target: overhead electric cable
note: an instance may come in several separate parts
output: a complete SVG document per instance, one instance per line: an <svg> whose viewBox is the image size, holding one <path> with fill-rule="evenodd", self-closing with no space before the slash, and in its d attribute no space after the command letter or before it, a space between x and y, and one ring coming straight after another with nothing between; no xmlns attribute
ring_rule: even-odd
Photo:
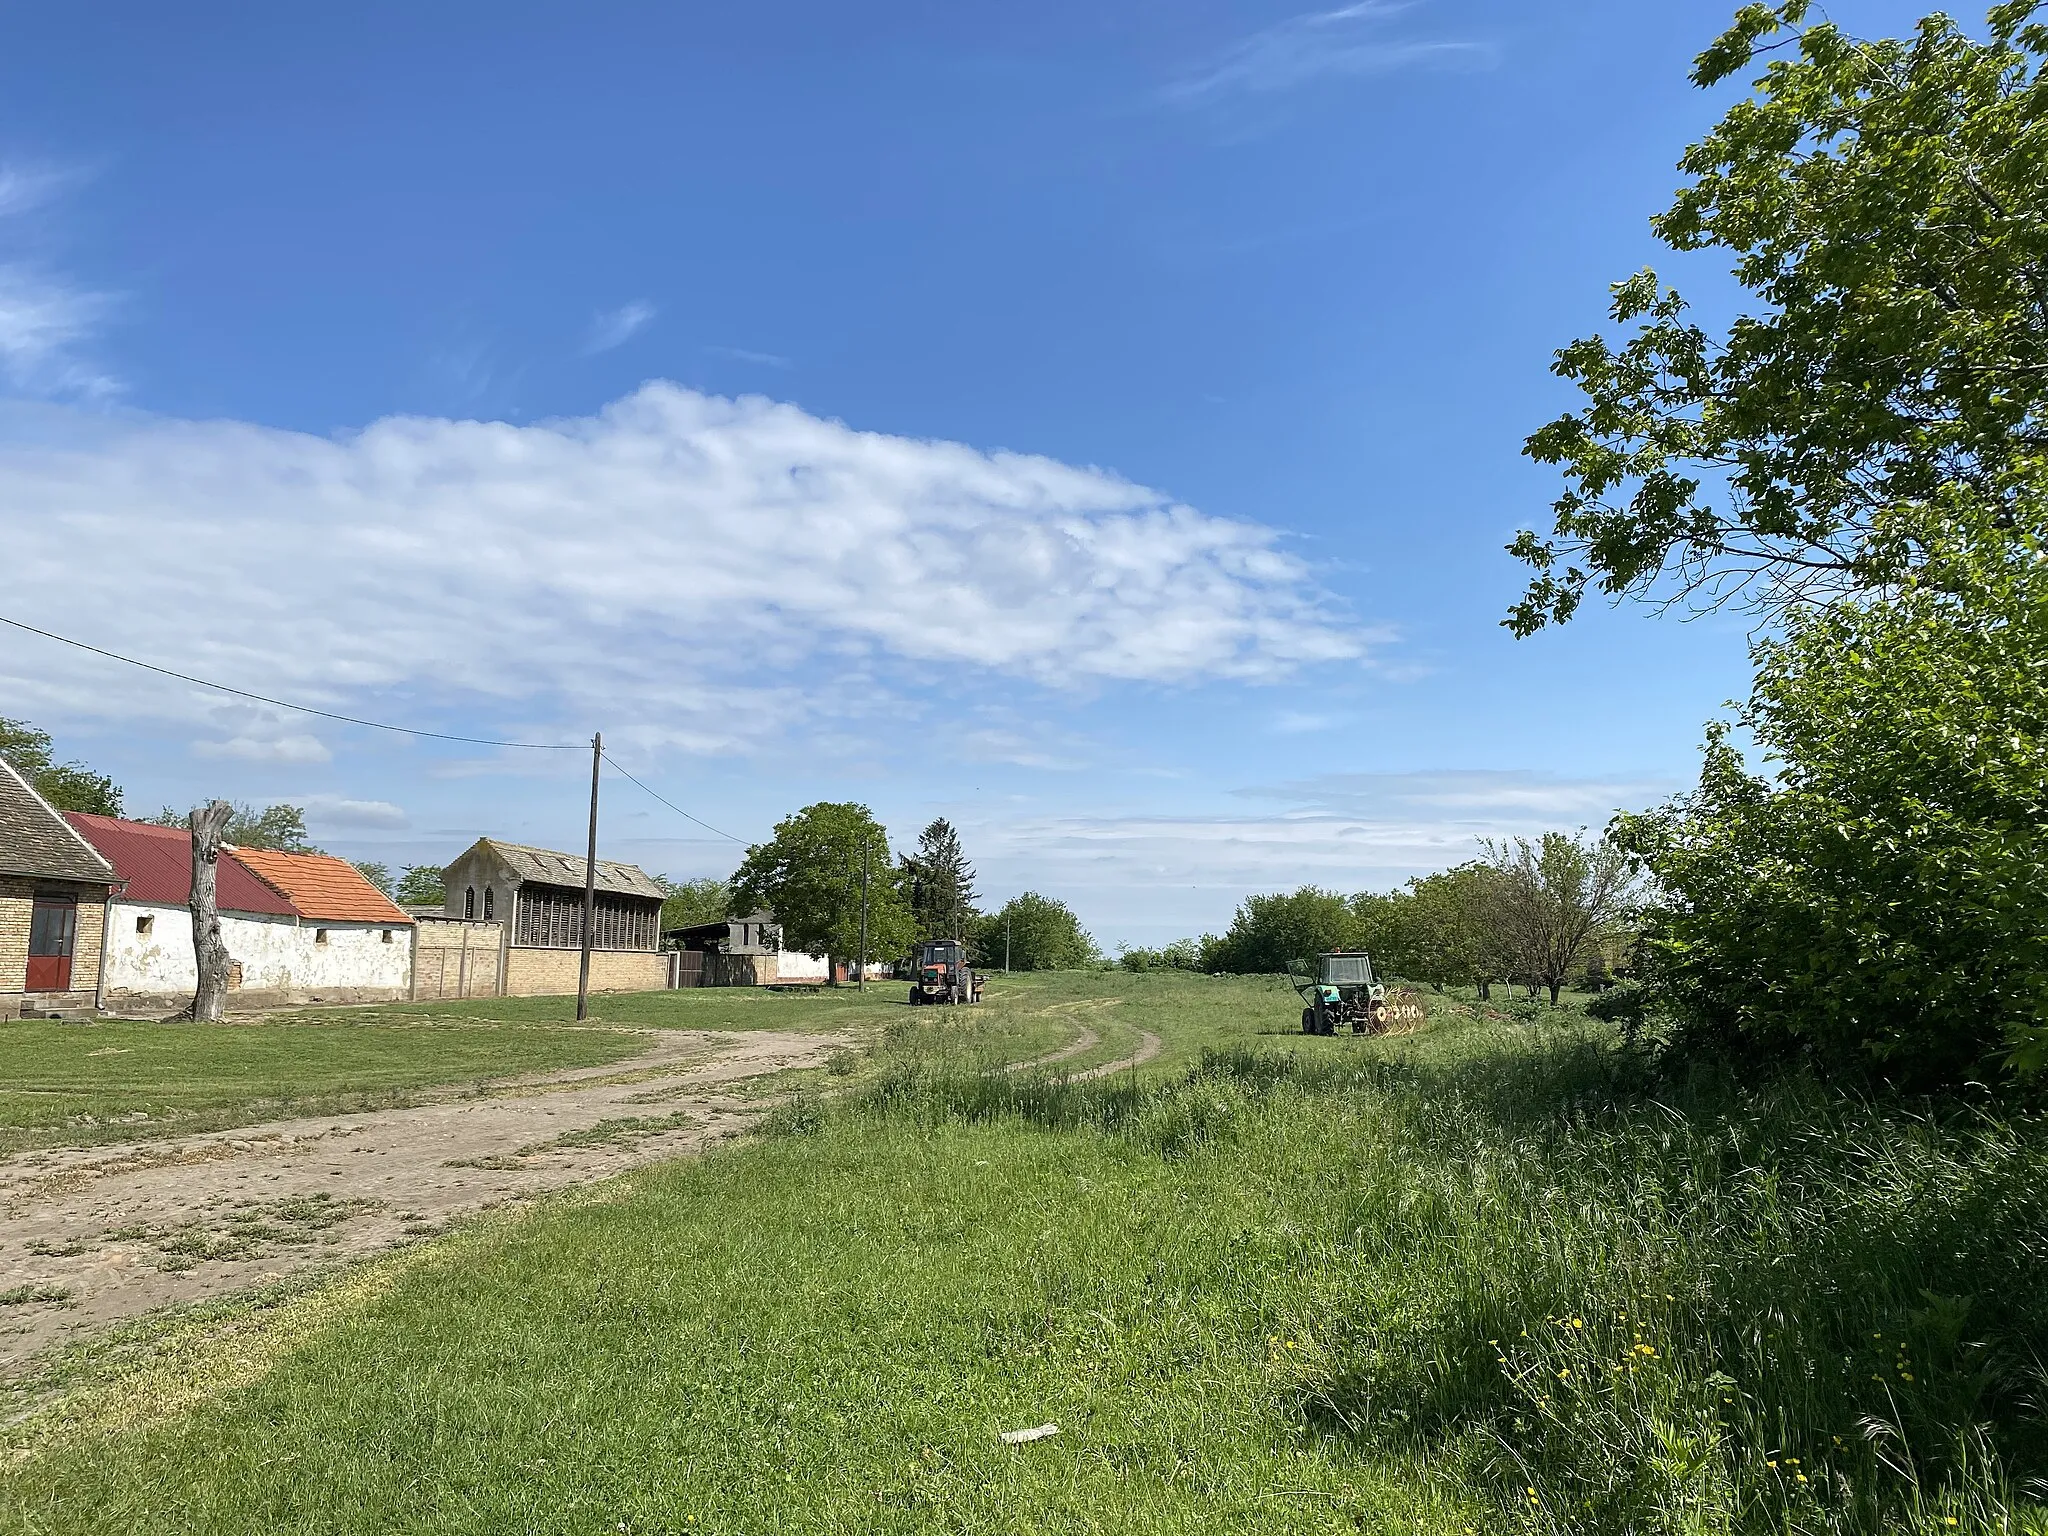
<svg viewBox="0 0 2048 1536"><path fill-rule="evenodd" d="M583 743L535 743L471 737L374 721L290 702L198 677L128 656L0 615L0 623L80 650L207 689L260 702L278 708L362 727L442 741L523 750L582 751ZM622 768L607 752L601 755L623 776L673 812L719 836L744 846L745 840L717 828L677 806Z"/></svg>
<svg viewBox="0 0 2048 1536"><path fill-rule="evenodd" d="M285 701L191 675L114 652L0 615L0 623L91 653L195 685L288 710L373 729L459 743L531 750L584 750L584 743L534 743L467 737L364 719Z"/></svg>
<svg viewBox="0 0 2048 1536"><path fill-rule="evenodd" d="M717 835L744 846L745 840L715 827L677 806L621 767L606 751L602 756L618 773L675 813Z"/></svg>

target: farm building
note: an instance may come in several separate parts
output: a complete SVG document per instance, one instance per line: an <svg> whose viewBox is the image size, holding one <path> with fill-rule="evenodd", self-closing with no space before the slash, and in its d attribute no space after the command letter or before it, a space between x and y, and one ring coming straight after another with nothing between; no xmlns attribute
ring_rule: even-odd
<svg viewBox="0 0 2048 1536"><path fill-rule="evenodd" d="M662 934L663 945L679 957L671 967L671 986L730 986L822 983L830 979L827 957L783 949L780 928L771 912L760 911L719 921L667 930Z"/></svg>
<svg viewBox="0 0 2048 1536"><path fill-rule="evenodd" d="M577 991L586 867L584 857L484 838L444 869L445 917L500 925L503 935L499 963L499 993L504 996L559 995ZM594 927L590 985L593 991L657 990L668 985L669 961L659 948L660 909L666 893L645 872L633 865L598 859L595 869Z"/></svg>
<svg viewBox="0 0 2048 1536"><path fill-rule="evenodd" d="M97 1006L100 962L109 891L119 880L112 866L5 760L0 758L0 1017L90 1010Z"/></svg>
<svg viewBox="0 0 2048 1536"><path fill-rule="evenodd" d="M292 986L295 1001L332 1002L374 1002L406 999L411 993L413 919L342 859L323 854L292 853L237 847L232 856L288 899L298 914L301 938Z"/></svg>
<svg viewBox="0 0 2048 1536"><path fill-rule="evenodd" d="M197 978L189 908L192 854L189 830L96 815L66 812L66 819L113 867L123 886L109 902L101 990L102 1005L114 1012L158 1012L177 1009L192 1000ZM224 849L216 865L216 894L223 941L230 956L229 1007L263 1007L304 1000L294 990L297 979L307 973L299 951L310 936L301 932L299 911L288 898Z"/></svg>

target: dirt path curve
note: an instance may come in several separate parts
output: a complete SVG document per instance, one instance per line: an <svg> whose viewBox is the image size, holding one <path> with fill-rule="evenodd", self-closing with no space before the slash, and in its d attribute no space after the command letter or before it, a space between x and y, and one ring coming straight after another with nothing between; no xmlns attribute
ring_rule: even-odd
<svg viewBox="0 0 2048 1536"><path fill-rule="evenodd" d="M1052 1066L1084 1054L1100 1043L1100 1035L1090 1027L1083 1026L1075 1041L1064 1047L1042 1056L1008 1064L1002 1069L1006 1072L1016 1072Z"/></svg>
<svg viewBox="0 0 2048 1536"><path fill-rule="evenodd" d="M1083 1081L1107 1076L1114 1073L1144 1065L1158 1056L1163 1049L1162 1037L1148 1031L1141 1031L1139 1049L1128 1058L1104 1064L1076 1074L1075 1081Z"/></svg>
<svg viewBox="0 0 2048 1536"><path fill-rule="evenodd" d="M314 1117L116 1147L43 1150L0 1163L0 1375L51 1343L161 1307L220 1295L315 1264L374 1252L437 1232L454 1217L711 1145L744 1129L766 1103L734 1096L736 1085L785 1069L820 1064L843 1040L786 1032L650 1031L649 1051L627 1062L498 1085L489 1093L389 1110Z"/></svg>

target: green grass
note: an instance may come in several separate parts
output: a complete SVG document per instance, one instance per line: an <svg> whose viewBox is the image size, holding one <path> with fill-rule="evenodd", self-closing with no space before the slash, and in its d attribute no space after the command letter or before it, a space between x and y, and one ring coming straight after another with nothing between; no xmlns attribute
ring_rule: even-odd
<svg viewBox="0 0 2048 1536"><path fill-rule="evenodd" d="M334 1286L162 1323L103 1348L119 1369L73 1364L73 1398L16 1426L19 1456L0 1476L0 1530L599 1532L1971 1532L2048 1530L2038 1479L2048 1474L2048 1127L2028 1113L1854 1101L1804 1082L1660 1081L1582 1019L1516 1027L1449 1012L1432 1031L1389 1042L1283 1036L1290 995L1257 983L1146 976L1019 978L986 1010L901 1010L846 1092L776 1114L780 1135L705 1158L648 1168L520 1216L494 1215ZM1089 1084L978 1069L1034 1044L1062 1004L1092 1000L1126 1027L1168 1032L1178 1064ZM1060 1437L1010 1449L997 1434L1050 1420Z"/></svg>
<svg viewBox="0 0 2048 1536"><path fill-rule="evenodd" d="M234 1127L291 1116L343 1112L406 1102L423 1092L512 1075L605 1065L643 1052L646 1038L614 1030L502 1025L367 1011L343 1017L315 1014L251 1024L201 1025L114 1021L85 1025L27 1021L0 1022L0 1155L43 1146L96 1144Z"/></svg>

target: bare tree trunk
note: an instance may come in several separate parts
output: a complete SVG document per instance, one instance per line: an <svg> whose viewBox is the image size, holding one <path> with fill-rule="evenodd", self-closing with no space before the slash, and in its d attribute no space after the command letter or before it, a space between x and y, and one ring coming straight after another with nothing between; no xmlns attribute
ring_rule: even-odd
<svg viewBox="0 0 2048 1536"><path fill-rule="evenodd" d="M198 979L193 1003L185 1016L200 1022L218 1022L223 1015L231 960L221 935L216 896L217 864L232 807L225 802L217 801L191 812L188 818L192 845L192 876L189 902Z"/></svg>

